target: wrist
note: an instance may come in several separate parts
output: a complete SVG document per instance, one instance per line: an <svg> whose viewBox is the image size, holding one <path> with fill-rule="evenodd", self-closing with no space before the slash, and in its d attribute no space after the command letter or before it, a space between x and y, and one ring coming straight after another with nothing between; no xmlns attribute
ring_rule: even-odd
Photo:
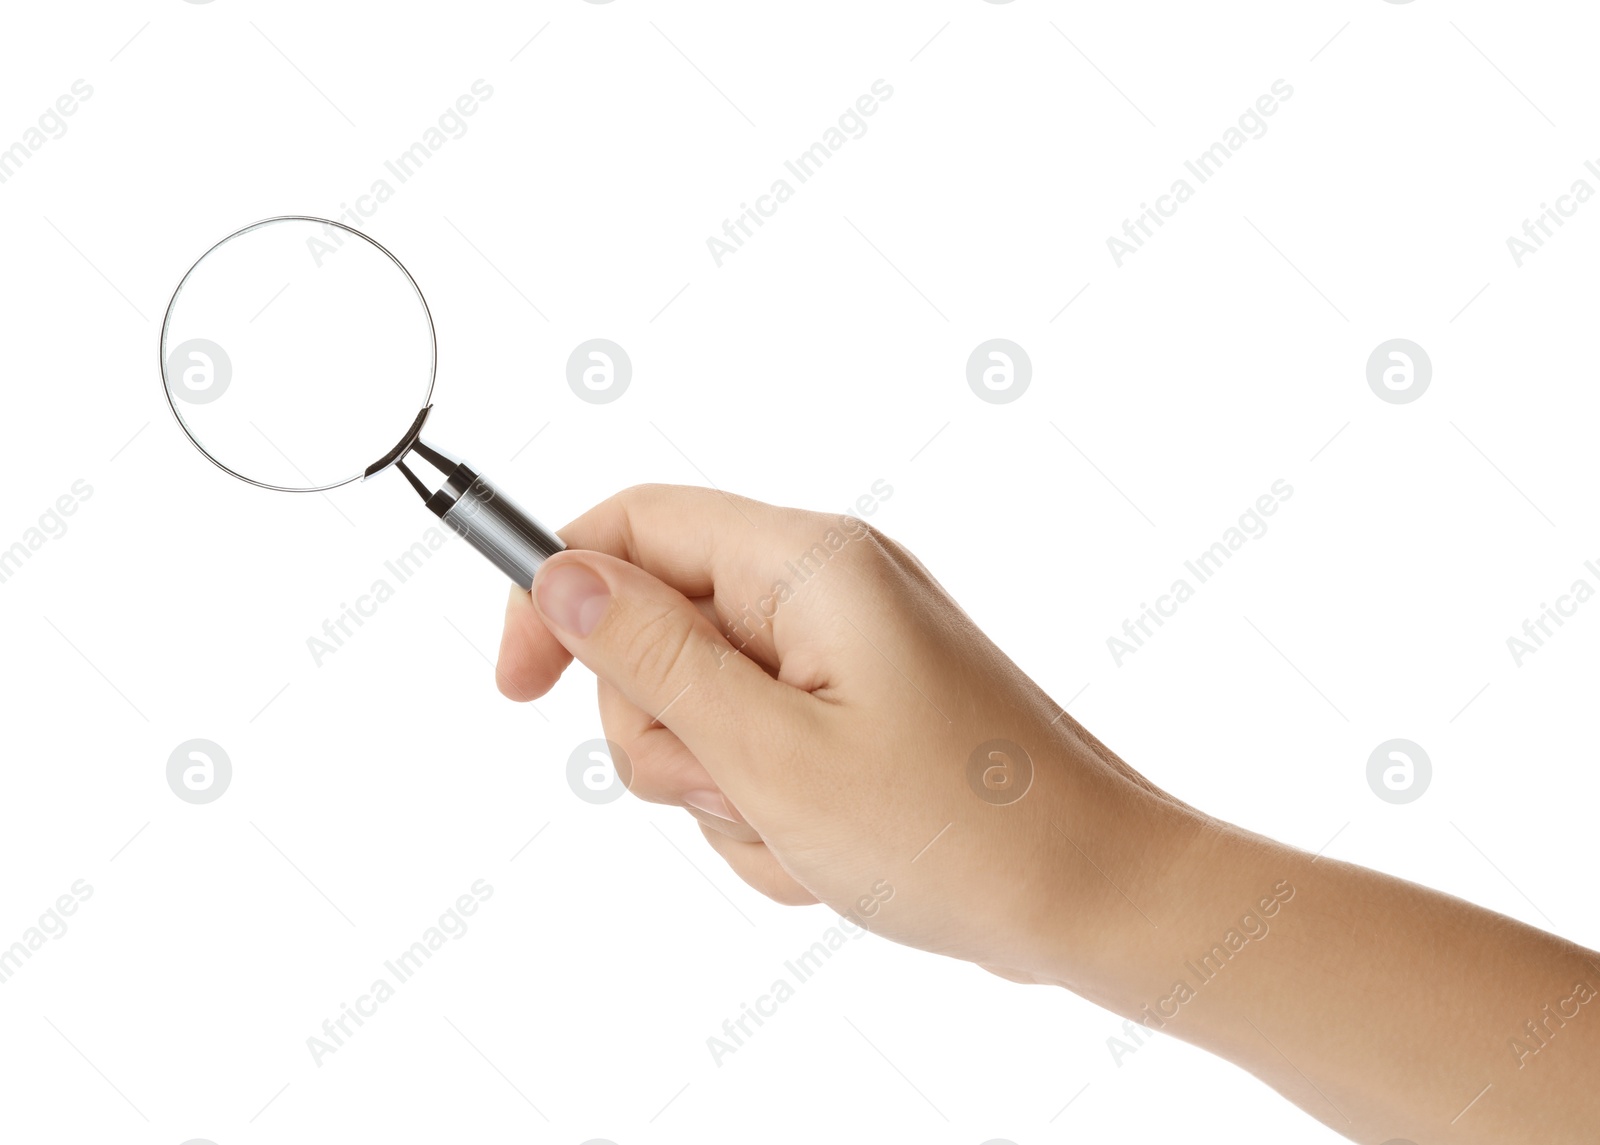
<svg viewBox="0 0 1600 1145"><path fill-rule="evenodd" d="M1122 1014L1136 1009L1143 993L1167 971L1168 950L1199 881L1203 883L1225 825L1167 795L1112 756L1108 759L1080 744L1074 779L1046 809L1050 878L1041 880L1031 922L1031 972L1035 980L1062 986Z"/></svg>

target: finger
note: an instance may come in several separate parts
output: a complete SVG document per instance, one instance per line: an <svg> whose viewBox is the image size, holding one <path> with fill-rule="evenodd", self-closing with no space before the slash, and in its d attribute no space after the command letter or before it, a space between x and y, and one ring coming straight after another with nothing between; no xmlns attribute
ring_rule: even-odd
<svg viewBox="0 0 1600 1145"><path fill-rule="evenodd" d="M558 533L568 547L602 552L640 566L697 601L717 629L739 649L776 674L777 658L770 627L752 619L752 603L771 590L760 543L773 541L777 530L798 514L734 495L692 487L644 485L622 491L581 515ZM570 655L547 631L527 595L512 587L497 669L497 685L503 694L518 701L539 698L554 685L570 661ZM719 582L722 608L719 613L715 596Z"/></svg>
<svg viewBox="0 0 1600 1145"><path fill-rule="evenodd" d="M512 584L506 609L502 637L496 667L496 684L503 695L518 702L536 699L548 692L571 661L571 655L551 633L536 609L528 592Z"/></svg>
<svg viewBox="0 0 1600 1145"><path fill-rule="evenodd" d="M769 623L779 582L795 575L785 571L773 554L806 552L804 521L817 515L777 507L712 489L663 485L633 486L594 507L560 531L570 547L602 552L637 565L689 597L714 600L718 613L714 620L719 631L742 652L775 672L779 664L775 632Z"/></svg>
<svg viewBox="0 0 1600 1145"><path fill-rule="evenodd" d="M732 580L759 569L777 533L794 514L757 501L714 490L686 486L645 485L628 488L587 511L559 532L568 547L602 552L641 567L688 597L711 596L719 580Z"/></svg>
<svg viewBox="0 0 1600 1145"><path fill-rule="evenodd" d="M569 550L547 559L534 580L533 600L551 631L569 651L649 716L673 731L759 831L759 808L772 805L780 787L788 786L794 769L785 767L784 744L798 743L819 702L808 694L773 679L748 659L735 653L693 604L678 591L630 563L600 553Z"/></svg>
<svg viewBox="0 0 1600 1145"><path fill-rule="evenodd" d="M710 845L746 883L761 893L784 905L812 905L820 901L783 869L765 843L743 842L716 831L708 830L703 823L700 829Z"/></svg>
<svg viewBox="0 0 1600 1145"><path fill-rule="evenodd" d="M632 767L628 789L633 795L650 802L686 807L701 823L737 839L754 842L761 839L720 791L704 767L671 730L656 723L604 678L598 680L598 703L605 736L624 750Z"/></svg>

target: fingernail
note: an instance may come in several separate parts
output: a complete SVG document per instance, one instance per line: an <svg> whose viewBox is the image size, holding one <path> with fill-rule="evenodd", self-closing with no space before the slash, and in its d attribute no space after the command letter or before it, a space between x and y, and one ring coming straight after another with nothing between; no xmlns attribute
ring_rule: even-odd
<svg viewBox="0 0 1600 1145"><path fill-rule="evenodd" d="M537 602L541 613L557 627L572 635L586 637L594 630L608 607L610 596L606 583L584 565L574 562L558 565L542 578L537 589Z"/></svg>
<svg viewBox="0 0 1600 1145"><path fill-rule="evenodd" d="M741 822L722 794L713 790L699 790L686 793L681 797L684 803L699 810L730 822Z"/></svg>

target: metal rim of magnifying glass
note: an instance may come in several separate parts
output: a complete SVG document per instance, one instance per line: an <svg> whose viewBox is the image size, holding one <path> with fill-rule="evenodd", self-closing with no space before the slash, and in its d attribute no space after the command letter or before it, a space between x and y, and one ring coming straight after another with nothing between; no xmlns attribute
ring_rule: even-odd
<svg viewBox="0 0 1600 1145"><path fill-rule="evenodd" d="M233 239L266 225L288 221L305 221L338 228L370 244L391 261L407 279L422 307L429 331L430 351L430 369L427 389L419 410L429 409L437 371L437 349L436 332L429 308L419 286L402 263L390 251L368 235L340 222L314 216L284 215L263 219L239 229L219 240L204 252L184 274L168 304L162 325L158 350L164 393L175 419L186 436L205 459L230 476L263 489L286 492L324 492L371 476L377 469L371 467L350 477L330 484L313 487L280 486L257 480L228 467L207 451L192 431L175 404L167 376L166 347L172 312L190 275L212 252ZM401 438L398 447L386 455L390 465L405 453L409 438L414 438L420 427L421 415Z"/></svg>

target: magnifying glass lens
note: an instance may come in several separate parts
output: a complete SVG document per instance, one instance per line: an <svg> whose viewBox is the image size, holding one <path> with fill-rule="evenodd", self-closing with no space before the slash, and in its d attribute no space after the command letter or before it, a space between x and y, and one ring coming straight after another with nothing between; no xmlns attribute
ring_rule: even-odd
<svg viewBox="0 0 1600 1145"><path fill-rule="evenodd" d="M353 481L398 445L430 398L435 366L434 332L426 306L410 275L381 247L358 233L321 220L284 218L257 224L220 241L193 266L180 285L167 312L161 346L163 378L175 415L195 444L224 470L256 484L284 490L321 490Z"/></svg>

